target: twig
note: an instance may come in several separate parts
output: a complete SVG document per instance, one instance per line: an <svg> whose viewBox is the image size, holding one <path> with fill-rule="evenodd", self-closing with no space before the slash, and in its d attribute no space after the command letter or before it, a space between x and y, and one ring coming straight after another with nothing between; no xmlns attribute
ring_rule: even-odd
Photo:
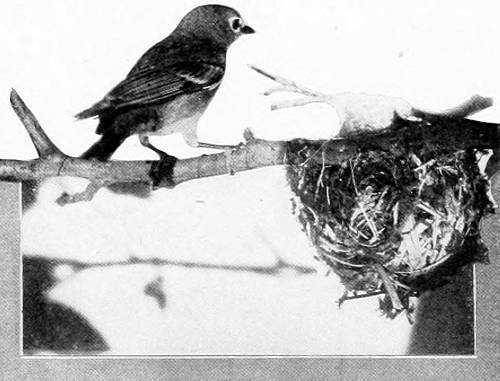
<svg viewBox="0 0 500 381"><path fill-rule="evenodd" d="M267 96L280 92L291 92L305 95L305 97L291 100L286 100L272 104L270 108L273 111L286 108L298 107L314 103L327 103L333 106L330 101L331 96L312 90L293 81L277 75L272 74L257 67L249 64L250 68L260 74L278 83L280 85L268 89L262 93Z"/></svg>
<svg viewBox="0 0 500 381"><path fill-rule="evenodd" d="M414 115L421 117L444 116L452 118L465 118L485 109L493 106L493 99L489 97L484 97L476 94L461 104L453 108L448 109L440 112L431 112L423 110L418 109L414 109Z"/></svg>
<svg viewBox="0 0 500 381"><path fill-rule="evenodd" d="M45 133L35 117L14 89L11 89L10 101L13 108L25 127L38 153L39 157L44 158L55 156L65 156L49 138Z"/></svg>
<svg viewBox="0 0 500 381"><path fill-rule="evenodd" d="M342 297L338 299L337 303L339 308L341 308L342 304L346 301L360 299L376 296L381 295L386 293L383 291L375 291L373 292L367 292L362 294L358 294L350 295L346 292L344 293Z"/></svg>
<svg viewBox="0 0 500 381"><path fill-rule="evenodd" d="M103 262L85 262L76 260L51 258L49 262L53 265L67 265L72 267L75 271L80 271L92 268L119 266L144 265L165 266L171 266L189 268L206 269L241 272L250 272L265 275L269 275L274 276L290 270L294 271L298 275L308 275L317 272L314 268L292 264L285 261L278 257L274 265L268 266L238 265L228 265L199 262L185 261L179 261L160 258L143 258L131 257L127 260ZM28 254L25 259L30 257Z"/></svg>
<svg viewBox="0 0 500 381"><path fill-rule="evenodd" d="M85 201L91 201L94 196L98 191L101 187L105 186L106 182L91 181L83 192L72 194L63 193L56 201L59 205L63 206L67 204L80 202Z"/></svg>
<svg viewBox="0 0 500 381"><path fill-rule="evenodd" d="M312 90L300 85L293 81L270 73L263 70L253 65L249 65L249 67L258 73L280 84L280 86L267 90L263 95L270 95L276 92L289 91L303 94L307 96L314 97L325 97L326 95L316 91Z"/></svg>
<svg viewBox="0 0 500 381"><path fill-rule="evenodd" d="M302 106L313 103L324 103L326 102L324 98L322 97L315 97L313 98L302 98L291 100L286 100L281 102L275 103L271 105L271 109L272 111L280 109L295 107Z"/></svg>
<svg viewBox="0 0 500 381"><path fill-rule="evenodd" d="M391 301L392 305L395 310L403 310L404 308L393 284L391 279L389 277L381 264L375 264L374 267L381 279L388 294Z"/></svg>

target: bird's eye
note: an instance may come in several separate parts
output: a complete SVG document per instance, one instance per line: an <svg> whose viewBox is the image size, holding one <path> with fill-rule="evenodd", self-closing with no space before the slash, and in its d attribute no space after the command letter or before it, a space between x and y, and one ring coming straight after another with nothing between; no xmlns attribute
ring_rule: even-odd
<svg viewBox="0 0 500 381"><path fill-rule="evenodd" d="M234 17L229 20L232 30L236 32L240 31L243 25L243 23L241 19L237 17Z"/></svg>

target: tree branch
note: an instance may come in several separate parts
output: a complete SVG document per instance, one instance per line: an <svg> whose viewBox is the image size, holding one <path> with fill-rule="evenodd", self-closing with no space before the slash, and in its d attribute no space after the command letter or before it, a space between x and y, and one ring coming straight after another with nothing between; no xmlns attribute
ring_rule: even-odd
<svg viewBox="0 0 500 381"><path fill-rule="evenodd" d="M29 161L5 159L0 159L0 180L20 182L20 181L39 180L50 177L65 176L80 177L100 182L104 185L115 183L136 182L153 182L152 173L161 161L113 161L103 162L95 160L87 160L64 155L62 159L56 161L51 157L45 157ZM160 174L160 180L159 187L174 186L189 180L227 174L229 168L234 173L267 166L284 164L286 142L254 139L234 150L227 156L225 152L180 160L175 165L170 184L165 175Z"/></svg>
<svg viewBox="0 0 500 381"><path fill-rule="evenodd" d="M90 200L101 187L116 183L144 183L153 184L157 187L172 187L189 180L234 173L267 166L290 164L287 158L290 152L295 152L306 146L319 148L309 159L328 164L340 164L357 154L359 148L391 149L394 145L402 142L427 141L443 147L460 149L471 148L498 148L499 125L460 119L492 104L490 99L477 96L446 113L422 114L422 119L417 120L400 118L392 110L390 127L366 131L362 129L359 135L350 135L345 139L317 140L313 141L301 139L289 141L269 141L255 138L249 129L244 132L245 144L241 144L232 151L179 160L174 165L158 161L107 161L87 160L66 155L53 144L32 113L14 89L11 93L11 105L27 130L40 157L29 161L0 159L0 180L17 182L41 180L50 177L65 176L86 178L92 182L82 194L62 196L58 202L62 204ZM257 72L279 83L280 86L267 93L279 91L290 91L307 96L298 100L296 104L305 104L313 102L325 102L333 106L331 99L338 97L326 95L307 89L290 80L267 73L260 69L252 67ZM294 102L284 102L281 106L292 107ZM432 123L425 122L428 115Z"/></svg>
<svg viewBox="0 0 500 381"><path fill-rule="evenodd" d="M251 131L245 131L246 144L240 146L229 153L225 152L177 161L174 168L166 167L162 161L113 161L103 162L95 160L87 160L66 155L50 140L32 113L15 90L12 90L10 99L13 108L28 132L39 155L39 159L29 161L11 160L0 160L0 179L6 181L37 181L48 177L67 176L86 178L92 182L83 193L75 195L66 195L59 200L61 204L90 200L100 187L116 183L138 182L153 183L158 187L171 187L189 180L238 172L266 166L284 164L286 142L273 142L255 139Z"/></svg>

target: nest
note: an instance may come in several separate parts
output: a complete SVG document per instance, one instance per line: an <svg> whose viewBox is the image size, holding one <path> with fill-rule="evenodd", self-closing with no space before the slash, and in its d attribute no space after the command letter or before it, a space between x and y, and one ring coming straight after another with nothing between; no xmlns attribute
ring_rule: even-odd
<svg viewBox="0 0 500 381"><path fill-rule="evenodd" d="M442 142L431 141L417 137L409 144L408 139L401 139L403 129L419 127L408 123L394 133L390 144L377 145L377 137L359 135L349 141L357 147L351 156L341 161L331 160L330 141L296 141L288 147L287 155L288 163L287 175L289 183L296 196L293 200L294 210L301 225L317 249L317 257L339 276L347 291L338 304L346 300L381 294L386 296L380 300L380 308L390 318L404 310L411 312L410 298L419 295L422 291L440 286L448 281L453 274L464 265L486 257L486 250L481 240L479 226L482 216L493 211L495 206L490 194L489 181L478 161L489 153L481 148L445 147Z"/></svg>

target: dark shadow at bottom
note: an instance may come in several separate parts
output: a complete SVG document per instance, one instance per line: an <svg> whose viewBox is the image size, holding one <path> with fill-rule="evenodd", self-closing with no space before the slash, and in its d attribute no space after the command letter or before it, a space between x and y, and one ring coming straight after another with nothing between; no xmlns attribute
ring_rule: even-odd
<svg viewBox="0 0 500 381"><path fill-rule="evenodd" d="M56 284L52 274L55 266L50 260L32 257L23 257L23 350L26 355L34 354L38 351L47 350L62 354L89 352L101 352L109 349L102 336L78 313L67 307L47 299L45 293Z"/></svg>
<svg viewBox="0 0 500 381"><path fill-rule="evenodd" d="M421 296L416 319L416 323L413 330L408 355L474 355L474 307L473 284L473 268L470 264L462 270L446 285L432 291L428 291Z"/></svg>

